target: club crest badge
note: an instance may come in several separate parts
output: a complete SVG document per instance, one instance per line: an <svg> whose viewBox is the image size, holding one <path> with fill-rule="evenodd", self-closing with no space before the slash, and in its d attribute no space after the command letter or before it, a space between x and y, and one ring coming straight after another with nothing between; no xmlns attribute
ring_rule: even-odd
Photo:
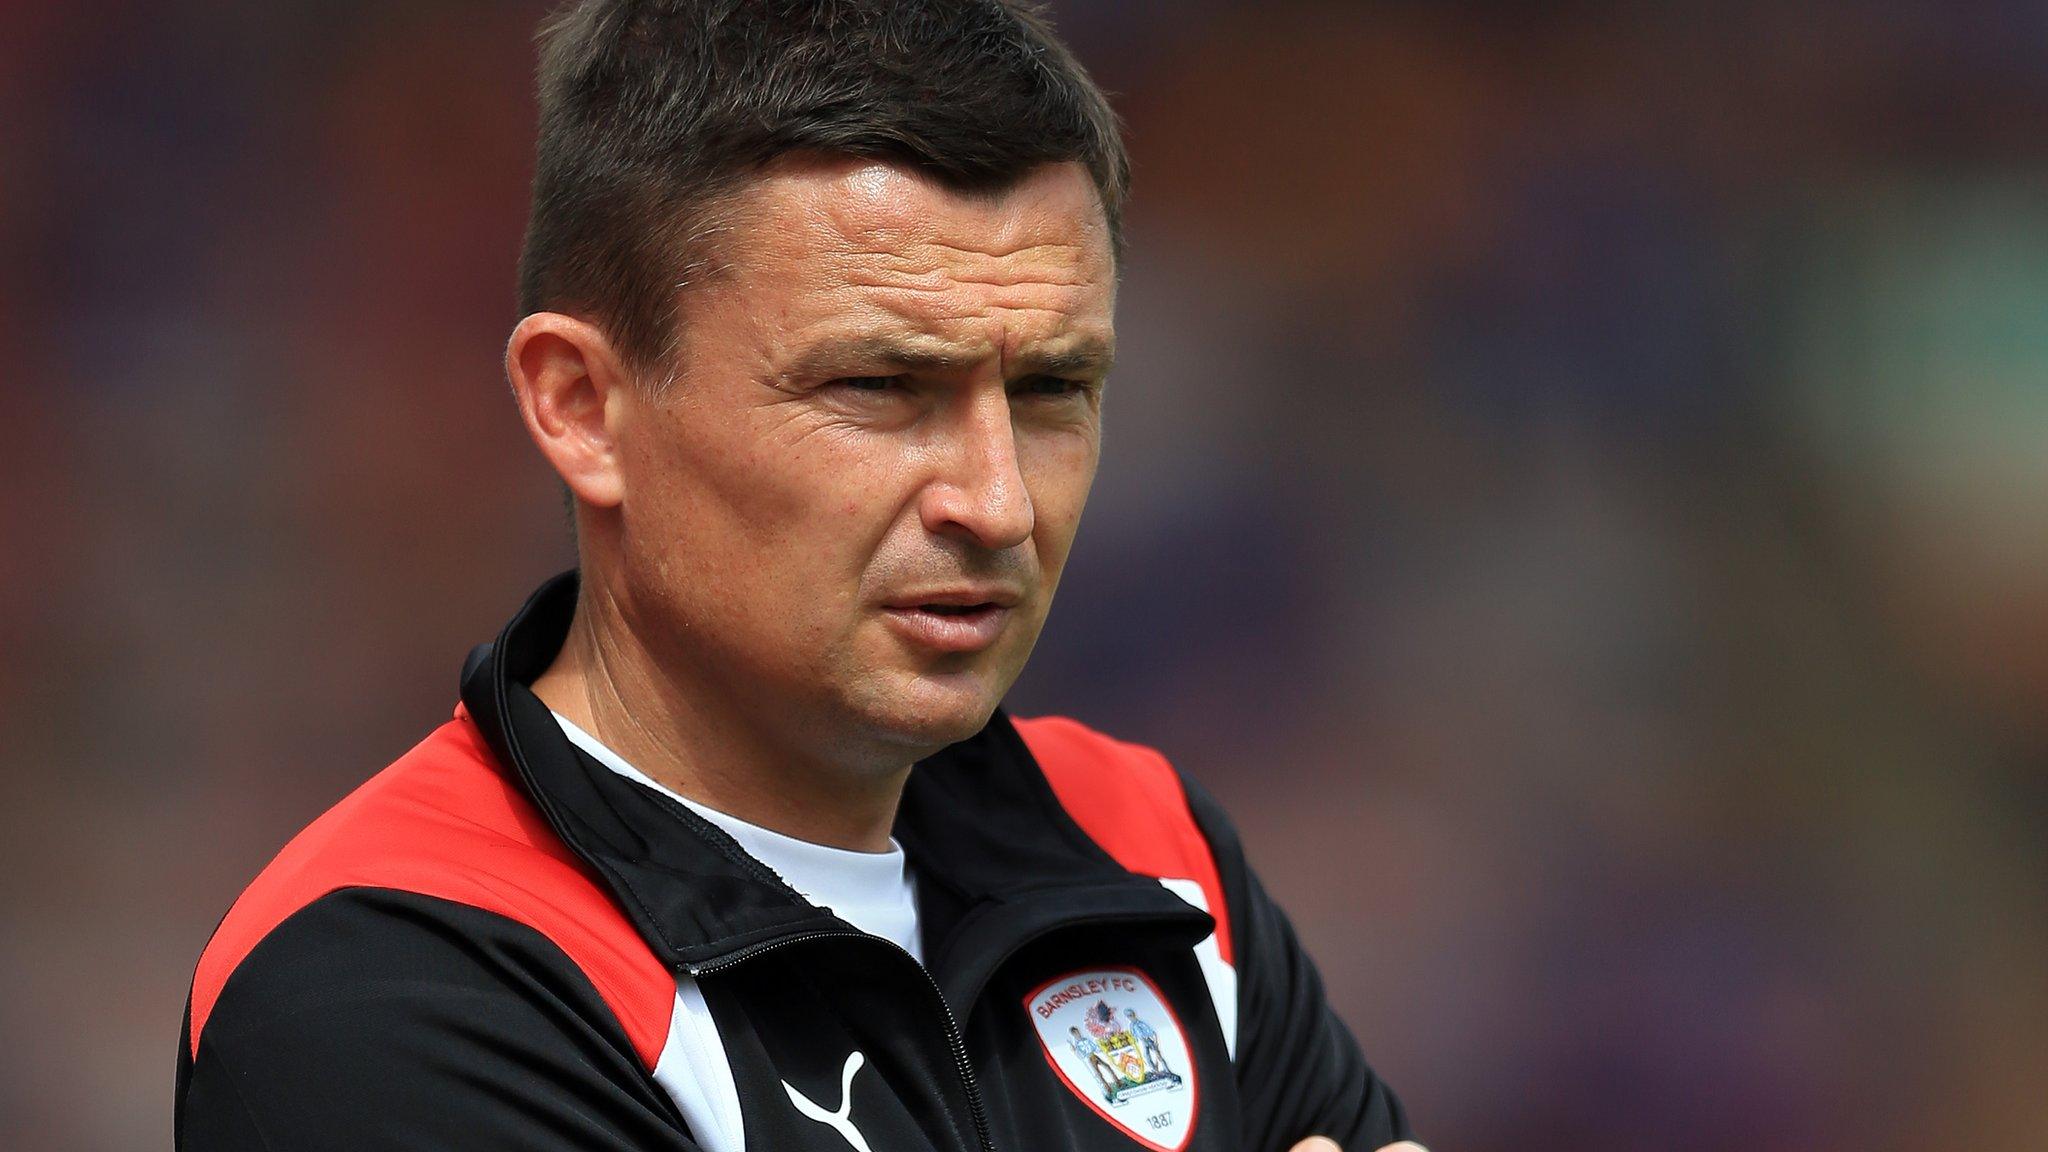
<svg viewBox="0 0 2048 1152"><path fill-rule="evenodd" d="M1143 1144L1161 1152L1179 1152L1187 1144L1196 1116L1197 1090L1193 1060L1180 1022L1152 982L1136 970L1099 970L1074 973L1050 982L1028 995L1024 1002L1052 1068L1086 1104Z"/></svg>

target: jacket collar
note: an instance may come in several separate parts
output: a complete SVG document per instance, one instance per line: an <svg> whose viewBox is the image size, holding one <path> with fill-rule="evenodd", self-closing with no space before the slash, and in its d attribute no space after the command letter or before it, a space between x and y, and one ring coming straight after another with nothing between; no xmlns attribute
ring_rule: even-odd
<svg viewBox="0 0 2048 1152"><path fill-rule="evenodd" d="M561 839L600 875L652 948L675 968L702 966L768 942L813 932L845 932L848 926L794 892L711 823L666 796L622 778L578 753L529 686L552 662L566 639L577 599L578 575L572 570L542 584L492 643L474 649L464 667L461 696L474 722ZM919 763L911 773L894 830L921 876L947 886L969 909L930 957L949 993L969 1000L994 965L1026 940L1073 921L1111 919L1162 920L1198 940L1211 923L1154 882L1124 870L1068 817L1007 716L999 710L980 733Z"/></svg>

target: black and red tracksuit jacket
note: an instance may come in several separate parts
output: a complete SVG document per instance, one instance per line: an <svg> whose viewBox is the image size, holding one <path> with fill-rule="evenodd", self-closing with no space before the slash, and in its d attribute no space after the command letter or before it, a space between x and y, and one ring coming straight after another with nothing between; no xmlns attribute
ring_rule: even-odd
<svg viewBox="0 0 2048 1152"><path fill-rule="evenodd" d="M528 685L553 659L566 635L577 592L573 572L544 585L495 640L470 656L455 717L296 836L236 901L199 959L176 1074L177 1145L184 1152L335 1149L843 1152L1129 1152L1280 1152L1317 1133L1359 1152L1412 1137L1401 1107L1327 1004L1318 976L1215 805L1156 754L1063 719L1011 720L999 712L981 733L919 764L910 775L894 831L914 867L927 965L807 902L717 829L666 796L617 775L573 747ZM732 1128L696 1132L671 1085L720 1063ZM689 990L715 1029L680 1026Z"/></svg>

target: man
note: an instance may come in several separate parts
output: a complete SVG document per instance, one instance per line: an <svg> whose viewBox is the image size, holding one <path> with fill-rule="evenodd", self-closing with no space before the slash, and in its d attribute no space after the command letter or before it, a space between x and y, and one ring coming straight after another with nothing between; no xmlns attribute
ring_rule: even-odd
<svg viewBox="0 0 2048 1152"><path fill-rule="evenodd" d="M1078 1026L1069 1026L1069 1047L1077 1056L1086 1061L1102 1090L1105 1099L1114 1101L1117 1088L1122 1084L1121 1078L1102 1058L1096 1041L1089 1037L1083 1036Z"/></svg>
<svg viewBox="0 0 2048 1152"><path fill-rule="evenodd" d="M1097 466L1126 164L1108 106L1037 15L998 0L587 0L544 31L539 160L508 372L526 427L575 500L580 569L548 583L465 668L455 718L299 835L235 903L199 962L180 1050L181 1148L783 1150L1282 1150L1315 1136L1370 1150L1408 1137L1404 1114L1330 1011L1284 917L1259 888L1223 815L1156 755L1064 720L1013 721L996 709L1036 641ZM1142 1009L1181 1077L1098 1103L1062 1034L1098 1001Z"/></svg>
<svg viewBox="0 0 2048 1152"><path fill-rule="evenodd" d="M1160 1047L1157 1032L1148 1024L1138 1017L1134 1009L1127 1009L1128 1030L1141 1047L1148 1067L1153 1074L1172 1076L1173 1072Z"/></svg>

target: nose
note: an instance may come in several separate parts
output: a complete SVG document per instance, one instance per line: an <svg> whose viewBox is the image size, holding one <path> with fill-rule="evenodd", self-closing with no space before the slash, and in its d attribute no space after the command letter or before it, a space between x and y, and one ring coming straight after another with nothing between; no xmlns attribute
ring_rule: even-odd
<svg viewBox="0 0 2048 1152"><path fill-rule="evenodd" d="M920 510L926 530L998 551L1015 547L1030 539L1035 526L1035 513L1021 465L1008 395L999 387L965 397L955 419L948 421L934 450L935 475L925 491Z"/></svg>

